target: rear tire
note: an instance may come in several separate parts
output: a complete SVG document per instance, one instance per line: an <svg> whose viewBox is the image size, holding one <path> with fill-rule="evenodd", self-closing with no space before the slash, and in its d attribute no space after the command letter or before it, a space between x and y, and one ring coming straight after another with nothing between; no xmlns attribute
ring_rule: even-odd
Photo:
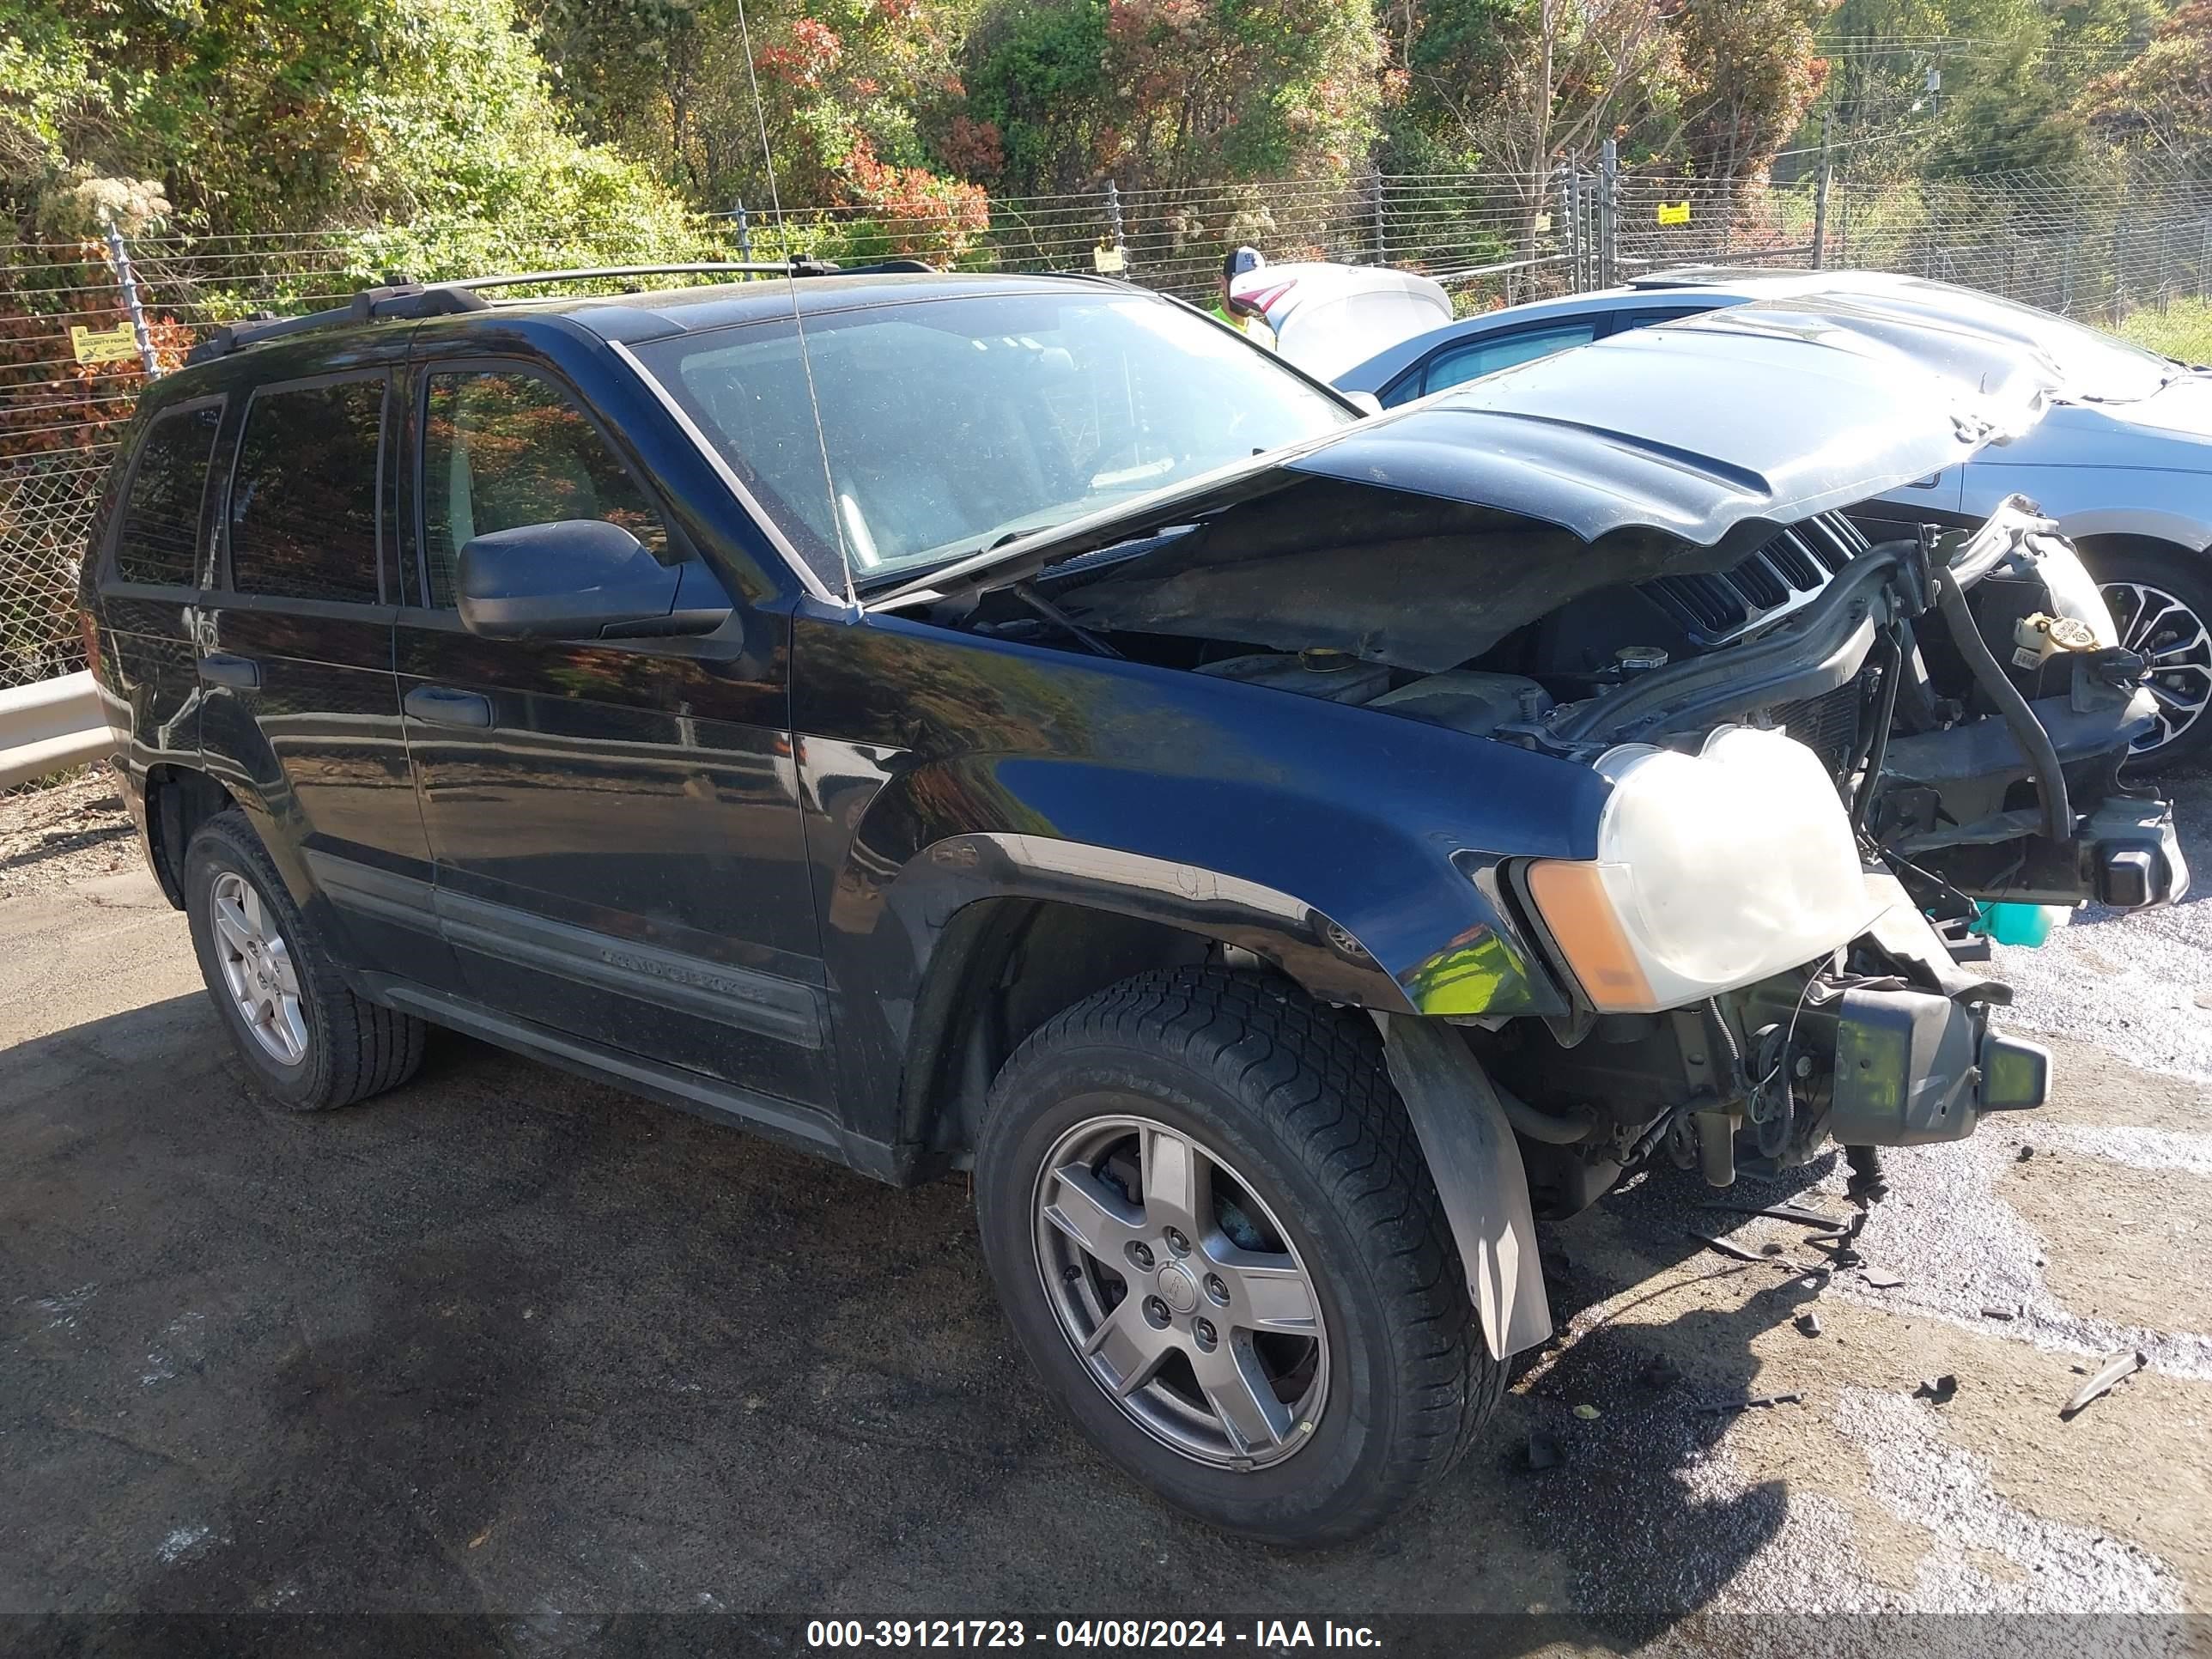
<svg viewBox="0 0 2212 1659"><path fill-rule="evenodd" d="M1177 1506L1222 1529L1276 1545L1322 1546L1367 1532L1450 1469L1499 1401L1506 1375L1485 1346L1448 1225L1411 1126L1389 1082L1377 1031L1363 1014L1316 1006L1292 987L1217 969L1143 974L1068 1008L1025 1041L995 1081L976 1153L976 1196L983 1246L1010 1323L1049 1389L1105 1455Z"/></svg>
<svg viewBox="0 0 2212 1659"><path fill-rule="evenodd" d="M2133 545L2091 550L2084 557L2112 611L2122 645L2152 658L2151 690L2160 704L2160 726L2133 749L2133 765L2154 772L2200 757L2212 747L2212 555Z"/></svg>
<svg viewBox="0 0 2212 1659"><path fill-rule="evenodd" d="M184 866L185 907L194 945L210 996L244 1062L266 1093L292 1111L314 1111L342 1106L396 1086L415 1073L423 1056L425 1025L417 1018L369 1003L347 988L318 931L295 904L244 814L234 807L210 818L197 830L187 846Z"/></svg>

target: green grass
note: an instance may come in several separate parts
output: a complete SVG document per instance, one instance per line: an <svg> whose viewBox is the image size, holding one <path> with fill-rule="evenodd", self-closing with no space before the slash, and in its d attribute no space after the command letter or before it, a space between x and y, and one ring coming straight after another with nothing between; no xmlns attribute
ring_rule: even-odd
<svg viewBox="0 0 2212 1659"><path fill-rule="evenodd" d="M2118 331L2125 338L2159 353L2193 364L2212 363L2212 302L2179 298L2162 309L2143 308L2127 318Z"/></svg>

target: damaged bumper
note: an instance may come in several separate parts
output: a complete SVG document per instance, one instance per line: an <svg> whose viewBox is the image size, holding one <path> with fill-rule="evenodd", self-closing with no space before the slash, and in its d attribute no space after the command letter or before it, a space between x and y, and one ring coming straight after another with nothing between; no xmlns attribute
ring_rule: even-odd
<svg viewBox="0 0 2212 1659"><path fill-rule="evenodd" d="M1992 1029L1985 1006L1924 991L1850 988L1843 992L1836 1022L1832 1103L1827 1127L1833 1139L1850 1146L1908 1146L1962 1139L1972 1133L1981 1113L2038 1108L2048 1098L2051 1059L2046 1048Z"/></svg>

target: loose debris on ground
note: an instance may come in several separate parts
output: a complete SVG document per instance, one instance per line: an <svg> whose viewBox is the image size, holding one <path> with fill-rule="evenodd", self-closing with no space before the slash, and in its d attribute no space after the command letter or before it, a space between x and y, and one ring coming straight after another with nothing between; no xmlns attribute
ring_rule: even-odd
<svg viewBox="0 0 2212 1659"><path fill-rule="evenodd" d="M2088 1405L2146 1366L2148 1363L2147 1355L2140 1350L2114 1355L2072 1396L2060 1412L2061 1419L2069 1420Z"/></svg>

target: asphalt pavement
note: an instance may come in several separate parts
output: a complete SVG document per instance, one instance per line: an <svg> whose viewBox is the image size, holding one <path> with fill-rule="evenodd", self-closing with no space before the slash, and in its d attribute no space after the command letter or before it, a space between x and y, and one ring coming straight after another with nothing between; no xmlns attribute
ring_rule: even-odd
<svg viewBox="0 0 2212 1659"><path fill-rule="evenodd" d="M2049 1034L2062 1066L2057 1101L1989 1123L1971 1143L1893 1154L1893 1191L1857 1240L1863 1265L1818 1275L1801 1225L1704 1208L1714 1194L1668 1168L1546 1233L1547 1270L1565 1334L1521 1372L1489 1436L1434 1498L1370 1540L1315 1556L1227 1541L1176 1516L1097 1459L1032 1386L988 1287L963 1180L903 1192L450 1036L405 1090L341 1113L297 1118L254 1094L199 986L184 928L89 799L63 823L0 842L0 1644L18 1651L322 1647L533 1653L675 1643L799 1651L817 1618L1250 1616L1492 1615L1450 1638L1470 1650L1796 1651L1787 1614L1888 1614L1820 1626L1820 1651L1876 1643L1900 1615L1986 1614L1938 1632L2062 1633L2075 1649L2202 1651L2212 1569L2212 908L2079 921L2040 953L2002 953L2022 992L2013 1024ZM1829 1160L1729 1200L1793 1200L1843 1215L1842 1171ZM2141 1349L2148 1368L2068 1421L2058 1409L2106 1352ZM2186 839L2212 862L2212 784L2185 782ZM1709 1248L1692 1232L1724 1233L1751 1261ZM1532 1434L1560 1461L1531 1469Z"/></svg>

